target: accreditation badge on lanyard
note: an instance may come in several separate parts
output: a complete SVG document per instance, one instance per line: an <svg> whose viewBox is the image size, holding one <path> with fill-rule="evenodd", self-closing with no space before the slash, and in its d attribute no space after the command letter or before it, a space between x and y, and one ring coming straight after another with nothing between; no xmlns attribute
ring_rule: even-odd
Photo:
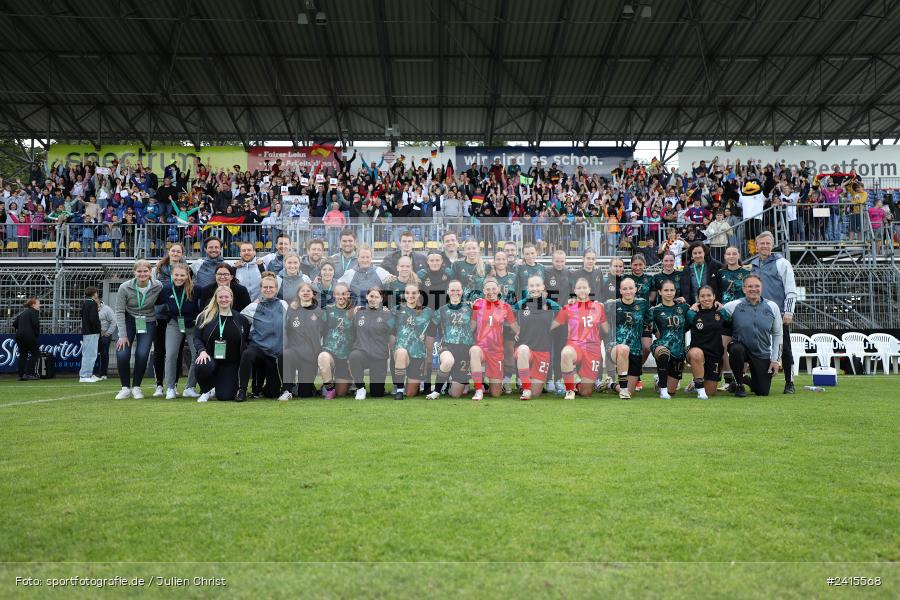
<svg viewBox="0 0 900 600"><path fill-rule="evenodd" d="M219 335L219 339L214 342L214 359L219 360L223 360L226 358L227 346L227 342L224 338L224 330L226 322L219 317L218 319Z"/></svg>
<svg viewBox="0 0 900 600"><path fill-rule="evenodd" d="M135 316L135 328L137 334L143 334L147 333L147 320L146 316ZM147 289L142 293L140 288L136 285L135 286L136 297L139 309L143 309L146 299ZM148 288L149 290L149 283Z"/></svg>
<svg viewBox="0 0 900 600"><path fill-rule="evenodd" d="M180 299L177 293L173 289L173 297L177 307L179 314L177 318L177 323L180 334L186 332L185 322L185 318L181 314L181 308L183 304L185 293L183 290Z"/></svg>

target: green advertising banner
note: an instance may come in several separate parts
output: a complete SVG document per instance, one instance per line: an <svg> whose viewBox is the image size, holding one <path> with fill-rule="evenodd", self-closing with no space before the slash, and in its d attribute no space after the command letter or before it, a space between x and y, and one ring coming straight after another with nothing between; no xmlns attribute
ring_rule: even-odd
<svg viewBox="0 0 900 600"><path fill-rule="evenodd" d="M202 162L213 170L223 168L230 171L234 165L239 165L242 170L247 168L248 156L241 146L202 147L199 153L195 152L193 146L155 146L149 151L140 144L130 145L105 145L98 151L90 145L52 144L48 152L48 161L51 166L57 161L76 166L91 161L98 166L109 167L116 158L121 163L128 161L134 166L139 162L145 167L150 168L161 174L166 167L174 162L183 172L193 167L195 157L199 156Z"/></svg>

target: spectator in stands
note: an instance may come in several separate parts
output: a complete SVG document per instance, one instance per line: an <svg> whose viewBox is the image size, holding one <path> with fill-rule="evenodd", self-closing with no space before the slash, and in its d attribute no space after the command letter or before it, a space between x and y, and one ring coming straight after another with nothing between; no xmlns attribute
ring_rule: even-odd
<svg viewBox="0 0 900 600"><path fill-rule="evenodd" d="M85 290L85 298L81 310L82 347L79 377L79 383L95 383L100 379L92 374L97 359L99 339L102 329L99 313L99 295L96 286L87 286Z"/></svg>
<svg viewBox="0 0 900 600"><path fill-rule="evenodd" d="M40 317L40 301L35 298L28 298L24 304L24 309L12 320L12 325L15 330L15 341L19 351L18 366L18 373L20 382L41 379L36 372L36 367L40 352L38 341L41 332Z"/></svg>
<svg viewBox="0 0 900 600"><path fill-rule="evenodd" d="M874 206L867 209L869 219L875 239L876 253L879 257L882 253L882 249L885 238L885 233L889 234L890 228L890 217L891 213L884 207L880 197L875 202Z"/></svg>
<svg viewBox="0 0 900 600"><path fill-rule="evenodd" d="M857 182L848 183L847 192L850 202L850 212L849 239L852 241L862 239L862 214L867 205L868 195L861 183Z"/></svg>
<svg viewBox="0 0 900 600"><path fill-rule="evenodd" d="M161 283L151 278L151 264L145 260L138 260L134 267L134 278L127 280L119 286L115 311L117 328L120 336L116 344L118 370L122 388L115 399L144 398L140 385L146 369L155 332L156 320L155 305L163 287ZM133 377L130 368L133 349L135 363Z"/></svg>

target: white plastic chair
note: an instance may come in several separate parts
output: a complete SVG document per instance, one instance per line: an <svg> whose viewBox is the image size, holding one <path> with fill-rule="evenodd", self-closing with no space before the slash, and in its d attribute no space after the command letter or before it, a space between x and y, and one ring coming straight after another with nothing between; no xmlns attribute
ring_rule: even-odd
<svg viewBox="0 0 900 600"><path fill-rule="evenodd" d="M792 372L795 377L799 372L801 359L806 359L807 372L811 373L811 358L818 358L816 346L809 337L804 334L798 333L790 333L790 340L793 358Z"/></svg>
<svg viewBox="0 0 900 600"><path fill-rule="evenodd" d="M894 373L900 372L900 340L889 334L885 333L876 333L868 336L868 340L871 346L874 347L877 359L881 360L883 368L885 374L890 374L891 367L893 364Z"/></svg>
<svg viewBox="0 0 900 600"><path fill-rule="evenodd" d="M839 360L846 351L844 345L840 339L833 335L824 333L818 333L810 336L810 340L815 346L818 359L818 366L823 366L827 367L832 366L833 360L836 371L840 370Z"/></svg>
<svg viewBox="0 0 900 600"><path fill-rule="evenodd" d="M851 361L851 366L855 372L855 368L852 367L854 358L859 358L862 364L864 373L870 373L869 363L872 359L878 357L878 353L869 351L866 347L868 340L865 334L858 332L846 332L840 337L846 349L847 354Z"/></svg>

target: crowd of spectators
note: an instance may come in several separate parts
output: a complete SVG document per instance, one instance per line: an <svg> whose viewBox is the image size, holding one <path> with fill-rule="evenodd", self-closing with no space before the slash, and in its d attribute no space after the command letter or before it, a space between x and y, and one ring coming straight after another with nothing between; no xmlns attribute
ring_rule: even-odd
<svg viewBox="0 0 900 600"><path fill-rule="evenodd" d="M224 233L226 243L270 241L293 221L308 218L331 243L348 223L374 224L379 239L391 239L391 224L406 221L394 233L410 228L410 223L455 223L485 243L485 251L508 239L510 223L526 223L524 242L534 242L542 253L551 253L577 239L604 255L641 248L651 261L670 249L673 242L706 241L716 255L728 245L747 246L741 222L751 216L742 202L742 185L755 180L762 189L764 221L759 228L775 229L773 208L782 211L791 240L851 241L861 236L865 216L885 249L892 247L900 232L900 197L871 197L855 174L833 173L826 177L816 176L804 165L793 167L759 161L701 161L679 171L658 162L621 164L604 176L579 168L569 175L555 164L534 166L526 172L517 162L453 166L449 164L410 164L402 155L388 167L366 159L361 153L345 156L336 150L334 167L288 171L278 159L265 170L245 171L238 166L220 167L198 157L186 172L173 163L161 173L129 160L101 169L91 161L77 165L35 163L28 181L0 179L0 240L25 256L30 242L54 241L60 226L68 227L66 241L78 241L81 254L93 256L104 246L117 257L122 246L132 256L139 226L144 226L150 256L162 256L168 241L185 243L189 252L193 243L203 240L211 219L235 225ZM828 208L827 218L813 209Z"/></svg>

